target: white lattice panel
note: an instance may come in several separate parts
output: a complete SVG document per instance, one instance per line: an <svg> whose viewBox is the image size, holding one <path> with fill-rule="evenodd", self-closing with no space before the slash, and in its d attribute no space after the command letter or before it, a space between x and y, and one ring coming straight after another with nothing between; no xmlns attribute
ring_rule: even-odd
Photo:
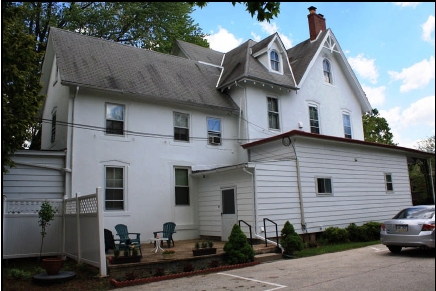
<svg viewBox="0 0 436 291"><path fill-rule="evenodd" d="M65 201L65 214L76 214L76 201L74 200L67 200L69 201Z"/></svg>
<svg viewBox="0 0 436 291"><path fill-rule="evenodd" d="M32 200L28 199L30 200L10 200L6 201L6 208L5 213L10 214L37 214L40 209L42 204L45 200ZM62 202L60 201L49 201L51 205L54 209L55 213L60 213L61 211Z"/></svg>
<svg viewBox="0 0 436 291"><path fill-rule="evenodd" d="M80 200L80 213L83 214L96 213L98 212L97 205L97 198L95 195L94 197L90 197L86 198Z"/></svg>

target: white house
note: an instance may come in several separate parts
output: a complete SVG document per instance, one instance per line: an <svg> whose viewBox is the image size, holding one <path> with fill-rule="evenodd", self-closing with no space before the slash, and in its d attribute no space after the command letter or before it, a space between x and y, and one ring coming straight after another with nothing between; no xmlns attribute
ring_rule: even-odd
<svg viewBox="0 0 436 291"><path fill-rule="evenodd" d="M346 227L350 223L360 224L391 218L400 207L412 204L407 164L409 158L431 158L430 154L407 148L364 142L362 117L371 107L340 46L331 29L327 29L324 17L311 6L308 18L310 38L286 51L278 34L273 34L259 42L249 40L225 54L182 41L177 41L171 55L154 52L51 27L43 67L42 80L46 97L43 110L42 150L65 151L65 196L69 198L78 193L89 193L102 186L105 194L104 226L112 231L117 223L127 224L130 232L140 232L144 241L169 220L177 223L175 240L211 236L226 240L234 223L241 220L252 226L253 233L261 235L265 218L277 223L279 232L288 219L299 234L316 233L330 226ZM274 229L268 226L268 233Z"/></svg>

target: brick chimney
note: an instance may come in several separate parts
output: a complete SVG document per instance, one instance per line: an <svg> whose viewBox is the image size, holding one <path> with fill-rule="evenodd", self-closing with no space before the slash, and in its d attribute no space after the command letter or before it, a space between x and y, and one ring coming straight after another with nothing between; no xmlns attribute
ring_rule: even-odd
<svg viewBox="0 0 436 291"><path fill-rule="evenodd" d="M308 19L309 28L310 38L311 41L315 40L320 31L325 31L326 29L326 24L325 19L322 14L317 14L316 11L316 7L312 6L308 8L309 12Z"/></svg>

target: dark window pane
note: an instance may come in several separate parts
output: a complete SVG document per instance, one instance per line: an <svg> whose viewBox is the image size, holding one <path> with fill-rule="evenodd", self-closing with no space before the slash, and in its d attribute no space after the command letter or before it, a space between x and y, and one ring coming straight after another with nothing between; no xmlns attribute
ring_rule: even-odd
<svg viewBox="0 0 436 291"><path fill-rule="evenodd" d="M121 201L106 201L105 204L106 210L123 210L124 208L123 203L125 202Z"/></svg>
<svg viewBox="0 0 436 291"><path fill-rule="evenodd" d="M176 187L175 190L175 201L176 205L189 205L189 187Z"/></svg>
<svg viewBox="0 0 436 291"><path fill-rule="evenodd" d="M106 133L112 134L116 134L123 135L123 122L121 121L107 120L106 123Z"/></svg>
<svg viewBox="0 0 436 291"><path fill-rule="evenodd" d="M235 210L234 193L234 189L229 189L227 190L223 190L222 193L222 213L225 214L235 214Z"/></svg>
<svg viewBox="0 0 436 291"><path fill-rule="evenodd" d="M174 139L177 140L185 141L189 141L189 129L183 128L174 128Z"/></svg>

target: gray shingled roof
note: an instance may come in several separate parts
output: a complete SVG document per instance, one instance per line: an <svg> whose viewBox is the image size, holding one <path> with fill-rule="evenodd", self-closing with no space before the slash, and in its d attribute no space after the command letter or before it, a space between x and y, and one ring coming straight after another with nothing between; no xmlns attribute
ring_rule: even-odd
<svg viewBox="0 0 436 291"><path fill-rule="evenodd" d="M316 41L312 42L308 39L289 49L287 51L289 62L292 68L296 82L299 84L301 80L309 65L321 44L322 41L327 33L330 29L321 32Z"/></svg>
<svg viewBox="0 0 436 291"><path fill-rule="evenodd" d="M238 111L238 107L230 97L216 88L216 84L220 74L220 69L191 60L175 56L142 49L135 47L51 27L50 32L60 74L61 83L67 85L74 85L112 91L119 91L133 94L140 98L149 99L155 99L211 108L228 111Z"/></svg>
<svg viewBox="0 0 436 291"><path fill-rule="evenodd" d="M284 71L283 75L272 73L258 61L258 59L252 56L250 49L255 46L257 50L260 50L262 45L264 46L268 45L270 39L273 35L262 41L260 45L252 40L249 40L236 48L225 54L223 68L224 66L224 72L218 87L220 88L224 88L236 81L244 79L256 80L262 82L273 84L286 88L293 89L297 87L292 77L292 74L288 66L283 66Z"/></svg>
<svg viewBox="0 0 436 291"><path fill-rule="evenodd" d="M188 59L206 62L220 66L223 58L224 53L223 53L207 48L187 42L179 40L176 40L176 44L179 49L185 54Z"/></svg>

